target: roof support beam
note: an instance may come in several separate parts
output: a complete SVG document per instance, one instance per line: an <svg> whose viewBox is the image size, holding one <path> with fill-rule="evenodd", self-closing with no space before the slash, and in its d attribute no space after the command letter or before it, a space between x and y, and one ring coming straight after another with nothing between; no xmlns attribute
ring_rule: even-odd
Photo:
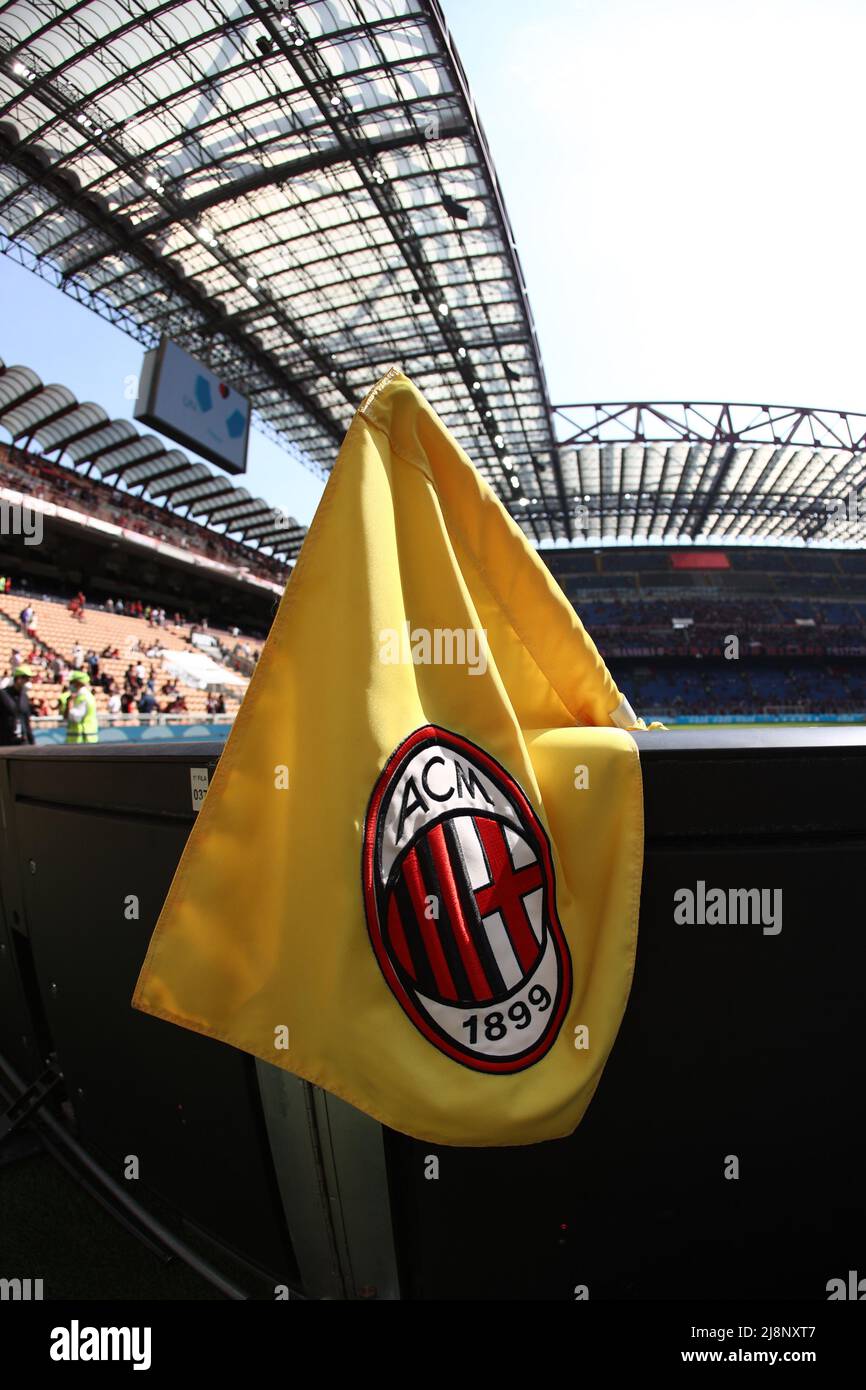
<svg viewBox="0 0 866 1390"><path fill-rule="evenodd" d="M0 160L10 163L31 182L44 188L65 203L71 202L83 220L108 237L118 250L134 256L146 271L152 274L199 316L203 324L209 324L232 340L278 390L296 401L338 445L343 442L344 426L332 417L313 399L298 391L293 381L279 367L274 358L241 332L232 329L231 321L221 320L211 300L180 274L170 261L164 258L149 245L131 236L121 220L101 208L95 200L84 195L74 195L68 183L34 157L28 148L15 144L0 131Z"/></svg>

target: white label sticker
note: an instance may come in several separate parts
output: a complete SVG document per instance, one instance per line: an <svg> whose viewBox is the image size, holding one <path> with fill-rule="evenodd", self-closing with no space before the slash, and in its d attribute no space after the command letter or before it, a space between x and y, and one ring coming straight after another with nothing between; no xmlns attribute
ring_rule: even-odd
<svg viewBox="0 0 866 1390"><path fill-rule="evenodd" d="M209 783L208 768L190 768L192 806L195 813L199 811L206 795Z"/></svg>

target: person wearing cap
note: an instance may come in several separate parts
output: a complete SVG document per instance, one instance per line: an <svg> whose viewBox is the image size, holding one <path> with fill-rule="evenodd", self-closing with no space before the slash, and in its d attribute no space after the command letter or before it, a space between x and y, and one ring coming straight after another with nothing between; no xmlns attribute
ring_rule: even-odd
<svg viewBox="0 0 866 1390"><path fill-rule="evenodd" d="M70 692L66 705L66 719L67 723L66 744L93 744L98 742L98 724L95 699L90 688L90 677L82 671L74 670L69 673L68 681Z"/></svg>
<svg viewBox="0 0 866 1390"><path fill-rule="evenodd" d="M26 686L32 674L30 666L24 664L14 667L12 684L0 690L0 746L18 746L35 743L30 721L32 712Z"/></svg>

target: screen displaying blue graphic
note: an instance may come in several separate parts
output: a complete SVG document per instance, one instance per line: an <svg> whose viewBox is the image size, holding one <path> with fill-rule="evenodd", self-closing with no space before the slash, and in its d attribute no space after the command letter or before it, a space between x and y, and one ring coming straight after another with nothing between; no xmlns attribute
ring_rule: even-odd
<svg viewBox="0 0 866 1390"><path fill-rule="evenodd" d="M245 472L250 421L250 403L233 386L219 378L207 367L167 338L163 338L158 348L151 350L145 357L134 418L156 429L231 473Z"/></svg>

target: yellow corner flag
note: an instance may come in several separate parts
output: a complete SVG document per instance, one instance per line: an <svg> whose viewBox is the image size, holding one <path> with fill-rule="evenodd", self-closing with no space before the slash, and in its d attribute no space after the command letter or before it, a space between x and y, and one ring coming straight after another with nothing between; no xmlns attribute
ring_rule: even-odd
<svg viewBox="0 0 866 1390"><path fill-rule="evenodd" d="M565 1136L577 1126L596 1088L623 1016L633 973L643 849L642 790L636 742L622 728L635 720L575 613L521 532L413 384L393 370L367 395L349 429L157 924L133 999L135 1007L240 1048L320 1085L397 1130L427 1141L461 1145L520 1145Z"/></svg>

